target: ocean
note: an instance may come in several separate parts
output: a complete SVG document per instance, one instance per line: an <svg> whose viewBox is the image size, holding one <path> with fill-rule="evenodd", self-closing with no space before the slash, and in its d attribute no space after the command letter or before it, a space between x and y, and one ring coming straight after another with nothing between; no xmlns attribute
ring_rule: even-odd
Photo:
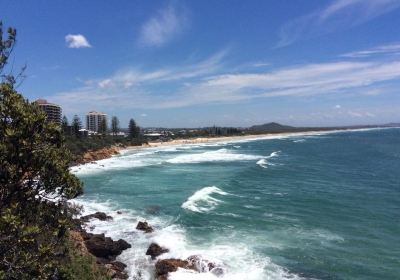
<svg viewBox="0 0 400 280"><path fill-rule="evenodd" d="M400 128L320 133L303 133L199 144L181 145L125 151L112 158L72 168L73 172L85 183L85 194L73 201L83 205L85 214L101 210L112 216L112 221L93 220L88 227L92 232L103 233L115 239L122 238L132 244L132 248L123 252L118 259L125 263L131 279L153 279L154 262L145 253L150 243L155 242L171 250L160 258L185 258L192 255L197 255L216 264L223 271L222 275L181 270L169 275L171 280L212 279L247 280L290 279L400 279ZM147 220L155 229L154 233L146 234L135 229L138 220Z"/></svg>

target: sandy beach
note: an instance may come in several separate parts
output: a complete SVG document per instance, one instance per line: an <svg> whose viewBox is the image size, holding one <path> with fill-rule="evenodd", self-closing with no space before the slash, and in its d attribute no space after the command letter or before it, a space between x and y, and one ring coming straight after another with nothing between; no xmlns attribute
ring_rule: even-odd
<svg viewBox="0 0 400 280"><path fill-rule="evenodd" d="M130 150L150 148L168 146L198 144L210 143L221 142L234 141L258 139L268 139L286 137L304 135L311 135L333 133L338 132L344 130L326 130L324 131L318 130L314 131L294 132L271 133L263 134L244 135L234 136L208 137L201 137L186 139L177 139L166 141L152 141L142 145L143 146L128 146L120 149L123 150Z"/></svg>

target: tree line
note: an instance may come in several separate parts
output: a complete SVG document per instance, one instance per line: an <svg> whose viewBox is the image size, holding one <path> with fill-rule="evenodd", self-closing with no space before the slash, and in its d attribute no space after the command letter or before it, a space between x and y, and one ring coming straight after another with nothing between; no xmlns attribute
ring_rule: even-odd
<svg viewBox="0 0 400 280"><path fill-rule="evenodd" d="M80 131L83 127L82 122L78 115L74 115L74 116L70 125L68 119L64 114L62 120L61 127L65 135L79 137L82 135ZM117 136L121 130L119 118L116 116L112 116L111 121L111 128L109 131L108 127L107 122L105 118L102 119L100 124L98 134L104 135L111 131L113 136ZM128 137L131 139L140 138L140 127L138 126L133 118L130 118L128 126Z"/></svg>

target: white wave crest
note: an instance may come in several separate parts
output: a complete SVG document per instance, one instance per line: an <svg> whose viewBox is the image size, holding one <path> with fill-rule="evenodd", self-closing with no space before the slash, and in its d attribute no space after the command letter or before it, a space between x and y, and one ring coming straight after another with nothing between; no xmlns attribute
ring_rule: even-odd
<svg viewBox="0 0 400 280"><path fill-rule="evenodd" d="M279 151L275 151L277 152L273 152L268 156L264 157L256 162L256 164L263 168L268 168L268 165L275 165L267 160L269 159L277 156L279 156L277 155L281 152Z"/></svg>
<svg viewBox="0 0 400 280"><path fill-rule="evenodd" d="M226 149L221 149L214 151L209 151L201 153L189 154L180 155L174 158L167 160L167 162L175 164L196 163L208 162L235 161L241 161L256 160L262 158L262 156L233 153Z"/></svg>
<svg viewBox="0 0 400 280"><path fill-rule="evenodd" d="M181 207L187 210L200 213L208 212L214 209L222 201L211 196L212 194L227 195L229 194L214 186L208 186L210 187L205 187L197 191L184 202Z"/></svg>

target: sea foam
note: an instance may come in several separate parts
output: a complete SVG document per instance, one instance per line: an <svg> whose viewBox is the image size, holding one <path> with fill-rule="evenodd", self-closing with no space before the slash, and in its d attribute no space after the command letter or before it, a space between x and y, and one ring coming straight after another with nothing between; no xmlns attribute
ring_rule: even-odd
<svg viewBox="0 0 400 280"><path fill-rule="evenodd" d="M200 213L208 212L214 209L218 204L222 202L222 201L211 196L214 194L225 195L229 194L214 186L208 186L210 187L205 187L197 191L184 202L181 207L187 210Z"/></svg>
<svg viewBox="0 0 400 280"><path fill-rule="evenodd" d="M254 155L241 154L232 152L227 149L220 149L213 151L208 151L201 153L196 153L179 155L171 159L167 160L168 163L180 164L210 162L236 161L243 161L256 160L262 158L262 156Z"/></svg>
<svg viewBox="0 0 400 280"><path fill-rule="evenodd" d="M277 152L273 152L268 156L264 157L256 162L256 164L263 168L267 168L269 164L270 165L275 165L267 160L274 157L277 157L280 152L281 151L275 151Z"/></svg>
<svg viewBox="0 0 400 280"><path fill-rule="evenodd" d="M138 279L145 280L154 280L154 265L157 259L172 258L185 259L196 254L201 259L212 262L223 268L224 274L218 277L210 272L200 273L189 270L181 269L170 274L168 279L173 280L244 280L263 280L267 279L286 280L297 280L302 278L295 274L290 273L284 268L272 262L269 258L258 255L252 249L249 244L240 240L228 240L224 237L209 241L205 244L195 244L190 241L184 228L177 224L173 224L173 217L161 217L147 216L143 213L127 209L120 209L117 204L110 201L100 203L95 200L87 200L83 197L70 201L83 206L83 214L87 215L99 211L104 211L114 219L107 221L100 221L96 219L91 220L86 227L87 231L95 233L102 233L114 239L122 238L133 246L125 251L116 258L127 265L126 269L130 280ZM153 241L171 250L167 253L162 255L154 261L145 254L148 247ZM146 234L134 228L139 220L147 220L155 229L154 233ZM202 188L204 193L218 193L223 195L227 193L215 187ZM116 210L121 211L119 215Z"/></svg>

